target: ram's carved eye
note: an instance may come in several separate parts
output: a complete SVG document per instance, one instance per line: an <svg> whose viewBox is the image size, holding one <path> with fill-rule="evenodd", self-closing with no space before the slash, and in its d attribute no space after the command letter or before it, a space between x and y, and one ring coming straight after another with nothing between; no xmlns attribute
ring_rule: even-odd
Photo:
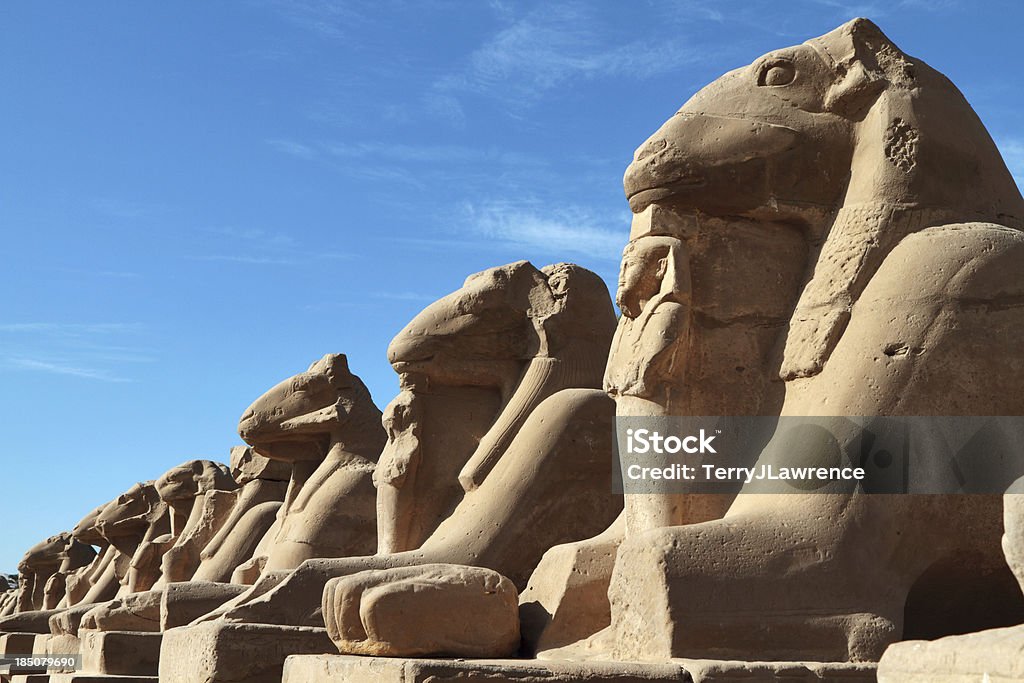
<svg viewBox="0 0 1024 683"><path fill-rule="evenodd" d="M794 65L787 60L774 60L764 64L761 69L758 78L758 85L774 87L790 85L796 77L796 70Z"/></svg>

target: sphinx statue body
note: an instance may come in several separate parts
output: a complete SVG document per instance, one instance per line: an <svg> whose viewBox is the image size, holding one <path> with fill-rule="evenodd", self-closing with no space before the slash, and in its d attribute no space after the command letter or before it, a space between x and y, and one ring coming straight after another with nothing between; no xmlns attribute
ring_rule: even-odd
<svg viewBox="0 0 1024 683"><path fill-rule="evenodd" d="M785 481L749 481L733 492L612 493L614 418L736 416L823 420L843 445L858 438L848 418L1024 415L1024 307L1024 200L983 125L949 79L901 50L872 22L858 18L816 39L769 53L702 88L638 148L623 180L633 220L621 263L615 313L601 279L577 265L513 263L471 275L460 289L428 306L393 339L387 355L399 378L399 393L381 414L343 356L329 355L269 390L243 414L239 426L252 482L278 463L289 478L282 502L267 486L225 490L215 525L186 504L179 471L91 514L74 532L85 543L108 544L91 563L63 564L42 548L25 564L21 589L2 594L0 630L48 621L54 636L136 629L164 640L158 654L161 683L233 681L389 680L875 680L912 683L1024 678L1024 473L1007 466L992 475L999 494L880 495L855 482L835 482L815 493ZM796 449L777 427L739 453L745 466L778 465L797 450L805 465L826 468L832 455L811 441Z"/></svg>
<svg viewBox="0 0 1024 683"><path fill-rule="evenodd" d="M878 665L879 679L896 683L930 683L936 680L946 680L952 683L967 683L980 680L1011 681L1024 679L1024 659L1020 656L1024 648L1024 623L959 635L952 635L932 640L912 640L896 643L887 648ZM1016 577L1021 590L1024 591L1024 476L1009 487L1004 497L1002 545L1007 563Z"/></svg>
<svg viewBox="0 0 1024 683"><path fill-rule="evenodd" d="M146 548L152 540L169 531L169 520L166 505L161 502L152 482L137 484L116 499L86 515L68 536L86 544L101 539L103 548L89 564L70 574L64 582L64 597L45 610L42 603L0 620L0 631L13 632L50 633L49 619L71 607L85 604L90 605L129 593L135 586L141 574L152 575L151 567L143 569L143 556L150 555L144 552L135 557L141 546ZM86 582L86 570L91 577ZM21 581L27 582L24 572Z"/></svg>
<svg viewBox="0 0 1024 683"><path fill-rule="evenodd" d="M291 572L266 570L250 591L192 626L169 631L161 657L169 680L188 680L196 674L175 663L184 650L216 651L246 662L246 671L207 672L202 675L272 680L280 676L283 648L293 653L330 651L334 649L323 630L325 615L334 613L335 601L346 600L348 582L324 590L330 580L369 571L409 569L394 576L405 585L421 585L428 579L464 592L481 585L471 567L489 568L508 578L508 586L523 586L545 550L555 544L587 537L608 525L621 509L621 498L612 495L609 467L612 401L598 388L615 322L606 287L595 274L568 263L538 269L525 261L473 274L461 289L427 307L391 343L388 356L400 378L401 391L382 417L389 437L374 471L377 542L373 549L337 559L308 559ZM435 568L450 565L470 566L449 574ZM261 643L278 642L271 658ZM365 593L393 595L389 588Z"/></svg>
<svg viewBox="0 0 1024 683"><path fill-rule="evenodd" d="M617 294L623 311L605 380L620 415L906 416L1022 415L1019 335L1024 332L1024 315L1014 302L1024 288L1017 263L1024 257L1022 198L985 129L953 84L922 62L904 54L872 23L861 18L802 45L770 53L700 90L638 150L623 182L635 219ZM605 642L614 656L633 659L688 657L874 662L894 639L1020 622L1024 603L999 550L1001 508L999 495L869 495L859 488L811 494L753 483L736 496L693 494L627 496L627 519L609 585L611 626ZM785 456L782 439L771 438L752 458L759 465ZM951 603L946 595L953 584L960 597ZM1019 475L1006 471L1004 487Z"/></svg>
<svg viewBox="0 0 1024 683"><path fill-rule="evenodd" d="M50 537L29 549L19 564L19 594L17 600L16 613L22 613L53 609L64 601L65 586L68 576L88 566L96 558L96 552L91 546L81 541L71 533L65 532Z"/></svg>
<svg viewBox="0 0 1024 683"><path fill-rule="evenodd" d="M240 463L231 470L213 461L195 460L171 469L156 481L139 484L106 505L98 508L81 520L71 535L80 542L96 543L102 550L90 564L70 573L59 587L62 597L41 609L5 621L1 627L51 635L45 649L55 654L75 654L83 649L79 630L142 633L160 631L160 605L173 583L199 575L224 574L223 563L233 567L250 557L256 541L241 534L264 531L271 525L284 493L283 481L261 481L262 465L253 466L251 454L245 448L237 449ZM218 532L242 532L229 543L214 547ZM255 525L234 523L241 519L259 520ZM240 488L234 477L243 482Z"/></svg>

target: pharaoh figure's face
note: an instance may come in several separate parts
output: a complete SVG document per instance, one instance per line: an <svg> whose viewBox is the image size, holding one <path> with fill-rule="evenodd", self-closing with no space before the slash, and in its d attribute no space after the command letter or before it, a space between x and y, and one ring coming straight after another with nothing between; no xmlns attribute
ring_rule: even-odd
<svg viewBox="0 0 1024 683"><path fill-rule="evenodd" d="M385 408L382 421L388 436L388 441L379 459L374 478L377 485L385 484L400 487L415 465L419 458L421 446L420 439L422 417L415 392L404 390Z"/></svg>

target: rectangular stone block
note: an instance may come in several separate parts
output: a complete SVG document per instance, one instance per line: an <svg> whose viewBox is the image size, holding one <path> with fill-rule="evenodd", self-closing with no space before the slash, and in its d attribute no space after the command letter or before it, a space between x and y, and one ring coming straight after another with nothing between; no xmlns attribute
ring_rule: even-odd
<svg viewBox="0 0 1024 683"><path fill-rule="evenodd" d="M337 655L290 656L285 663L282 683L464 683L468 681L486 681L492 683L572 683L585 681L589 683L693 683L690 675L681 665L674 663L645 664L618 662L570 662L535 660L459 660L384 658Z"/></svg>
<svg viewBox="0 0 1024 683"><path fill-rule="evenodd" d="M490 683L673 683L875 683L875 664L716 661L678 659L663 663L609 662L590 661L580 662L537 660L460 660L383 658L337 655L290 656L285 663L282 683L465 683L469 681L486 681Z"/></svg>
<svg viewBox="0 0 1024 683"><path fill-rule="evenodd" d="M24 655L31 654L41 654L34 651L35 639L38 634L32 633L5 633L0 636L0 655L7 656L20 654Z"/></svg>
<svg viewBox="0 0 1024 683"><path fill-rule="evenodd" d="M888 683L1017 683L1024 680L1024 625L1021 625L941 638L931 641L906 641L893 644L885 652L879 664L879 680Z"/></svg>
<svg viewBox="0 0 1024 683"><path fill-rule="evenodd" d="M824 683L876 683L876 663L808 662L752 662L729 660L712 660L674 659L690 673L695 683L741 682L746 683Z"/></svg>
<svg viewBox="0 0 1024 683"><path fill-rule="evenodd" d="M33 640L33 644L30 653L43 655L47 653L48 642L50 638L50 634L37 634Z"/></svg>
<svg viewBox="0 0 1024 683"><path fill-rule="evenodd" d="M45 654L45 651L41 652L34 649L39 634L29 633L5 633L0 636L0 656L8 657L9 656L39 654ZM0 675L0 682L5 683L14 675L20 674L24 675L38 673L45 673L45 668L35 669L18 669L5 667ZM17 674L12 674L12 670Z"/></svg>
<svg viewBox="0 0 1024 683"><path fill-rule="evenodd" d="M48 683L158 683L158 677L154 676L125 676L83 673L71 673L69 674L54 674L49 677Z"/></svg>
<svg viewBox="0 0 1024 683"><path fill-rule="evenodd" d="M143 632L118 632L80 631L83 672L94 674L107 674L135 676L156 676L158 671L162 634Z"/></svg>
<svg viewBox="0 0 1024 683"><path fill-rule="evenodd" d="M323 628L281 626L213 621L169 630L164 633L164 639L160 654L160 683L239 683L280 683L286 656L300 654L316 654L337 651Z"/></svg>
<svg viewBox="0 0 1024 683"><path fill-rule="evenodd" d="M61 634L59 635L51 635L46 643L46 654L55 656L71 654L79 654L81 651L81 641L77 636L69 634Z"/></svg>

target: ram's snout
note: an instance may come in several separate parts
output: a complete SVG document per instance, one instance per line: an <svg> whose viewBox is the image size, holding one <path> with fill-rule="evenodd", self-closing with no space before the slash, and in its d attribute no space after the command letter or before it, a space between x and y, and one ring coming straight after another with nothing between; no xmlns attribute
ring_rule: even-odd
<svg viewBox="0 0 1024 683"><path fill-rule="evenodd" d="M736 203L737 182L747 182L762 173L768 161L782 156L798 145L798 132L785 126L744 118L680 112L670 119L638 149L624 176L624 189L632 211L637 214L653 203L671 197L695 208Z"/></svg>

